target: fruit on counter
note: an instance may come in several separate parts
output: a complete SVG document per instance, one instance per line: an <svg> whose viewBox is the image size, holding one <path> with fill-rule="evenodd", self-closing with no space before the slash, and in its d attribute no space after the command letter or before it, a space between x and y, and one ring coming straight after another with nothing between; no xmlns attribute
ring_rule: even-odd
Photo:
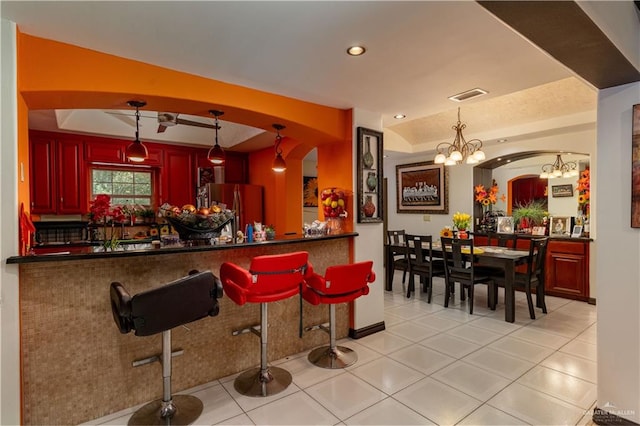
<svg viewBox="0 0 640 426"><path fill-rule="evenodd" d="M185 212L194 213L196 212L196 208L194 205L190 204L186 204L182 206L182 211Z"/></svg>
<svg viewBox="0 0 640 426"><path fill-rule="evenodd" d="M338 217L343 216L346 212L346 196L345 191L339 188L326 188L321 192L320 197L325 217Z"/></svg>
<svg viewBox="0 0 640 426"><path fill-rule="evenodd" d="M221 207L217 205L213 205L210 207L210 211L214 213L218 213L222 211Z"/></svg>
<svg viewBox="0 0 640 426"><path fill-rule="evenodd" d="M210 214L210 209L205 207L202 207L197 210L197 213L201 215L205 215L205 216Z"/></svg>

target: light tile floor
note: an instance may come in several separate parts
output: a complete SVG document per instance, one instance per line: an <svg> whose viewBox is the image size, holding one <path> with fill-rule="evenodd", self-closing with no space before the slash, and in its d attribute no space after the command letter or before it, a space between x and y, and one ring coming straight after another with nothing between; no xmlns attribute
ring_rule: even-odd
<svg viewBox="0 0 640 426"><path fill-rule="evenodd" d="M185 391L200 398L204 404L204 411L196 425L416 425L420 424L501 425L592 425L590 410L594 409L596 398L596 308L586 303L551 297L547 298L548 314L544 315L537 308L535 321L530 320L524 294L516 294L516 322L512 324L504 322L504 309L488 310L484 286L477 286L473 314L469 316L467 304L455 298L449 308L443 308L444 284L441 278L434 278L434 297L430 305L422 294L406 299L400 275L396 273L395 292L385 292L385 331L357 340L345 339L339 343L355 349L359 362L344 370L328 370L313 366L306 359L307 352L273 362L293 373L293 384L285 391L269 398L252 398L239 395L233 387L234 375ZM91 424L124 425L137 407L132 408L86 423ZM504 306L501 293L499 306Z"/></svg>

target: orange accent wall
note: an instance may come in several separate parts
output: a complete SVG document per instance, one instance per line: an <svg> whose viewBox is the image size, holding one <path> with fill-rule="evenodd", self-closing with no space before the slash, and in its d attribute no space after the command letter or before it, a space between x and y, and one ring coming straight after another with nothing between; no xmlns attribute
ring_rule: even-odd
<svg viewBox="0 0 640 426"><path fill-rule="evenodd" d="M288 168L284 175L276 175L271 169L273 149L254 153L250 157L250 182L265 186L265 211L266 223L275 223L277 232L300 232L302 223L302 157L313 147L319 147L319 181L325 186L338 186L352 190L352 115L350 110L343 110L319 105L201 77L29 35L18 32L18 89L25 106L19 113L21 122L26 123L28 109L128 109L127 100L140 99L147 101L146 108L156 111L178 111L184 114L209 116L208 110L213 108L225 111L225 118L231 121L271 131L272 122L286 125L285 135L290 139L282 144ZM26 129L18 135L19 152L28 152L28 135ZM25 195L21 193L21 199L29 206L28 183ZM321 171L320 165L324 160L329 163ZM28 161L25 162L25 174L28 175ZM348 208L352 219L353 206Z"/></svg>

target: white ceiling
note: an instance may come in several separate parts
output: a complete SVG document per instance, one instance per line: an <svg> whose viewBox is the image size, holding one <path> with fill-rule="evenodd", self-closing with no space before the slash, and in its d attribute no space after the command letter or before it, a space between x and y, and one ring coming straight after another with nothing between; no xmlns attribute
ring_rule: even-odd
<svg viewBox="0 0 640 426"><path fill-rule="evenodd" d="M487 144L498 138L518 139L535 127L536 131L561 132L573 127L595 122L596 90L573 77L569 70L506 26L473 1L430 1L410 2L388 1L286 1L282 2L164 1L67 1L35 2L2 0L2 17L14 21L22 32L202 76L338 108L356 108L382 114L386 149L408 152L432 150L438 142L451 141L459 107L467 138L483 137ZM37 111L30 114L30 126L131 137L134 129L132 118L99 111ZM158 134L156 112L144 110L140 133L143 139L211 145L214 131L180 124ZM255 143L237 147L246 151L273 142L258 130L234 124L233 117L223 116L222 146L231 147L247 139ZM489 94L459 104L446 97L477 87L487 90ZM362 57L349 57L344 51L351 44L363 44L368 52ZM213 123L210 117L186 117L181 118ZM397 112L408 116L400 121L393 118Z"/></svg>

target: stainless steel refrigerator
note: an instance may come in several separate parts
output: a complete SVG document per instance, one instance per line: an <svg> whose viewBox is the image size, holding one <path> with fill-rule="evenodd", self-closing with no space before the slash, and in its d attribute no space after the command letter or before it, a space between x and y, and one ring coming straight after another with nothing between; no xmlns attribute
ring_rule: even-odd
<svg viewBox="0 0 640 426"><path fill-rule="evenodd" d="M236 211L236 229L243 230L247 224L257 222L264 223L263 206L263 187L258 185L209 183L199 188L196 203L198 208L205 206L209 207L215 202L226 204L227 208Z"/></svg>

